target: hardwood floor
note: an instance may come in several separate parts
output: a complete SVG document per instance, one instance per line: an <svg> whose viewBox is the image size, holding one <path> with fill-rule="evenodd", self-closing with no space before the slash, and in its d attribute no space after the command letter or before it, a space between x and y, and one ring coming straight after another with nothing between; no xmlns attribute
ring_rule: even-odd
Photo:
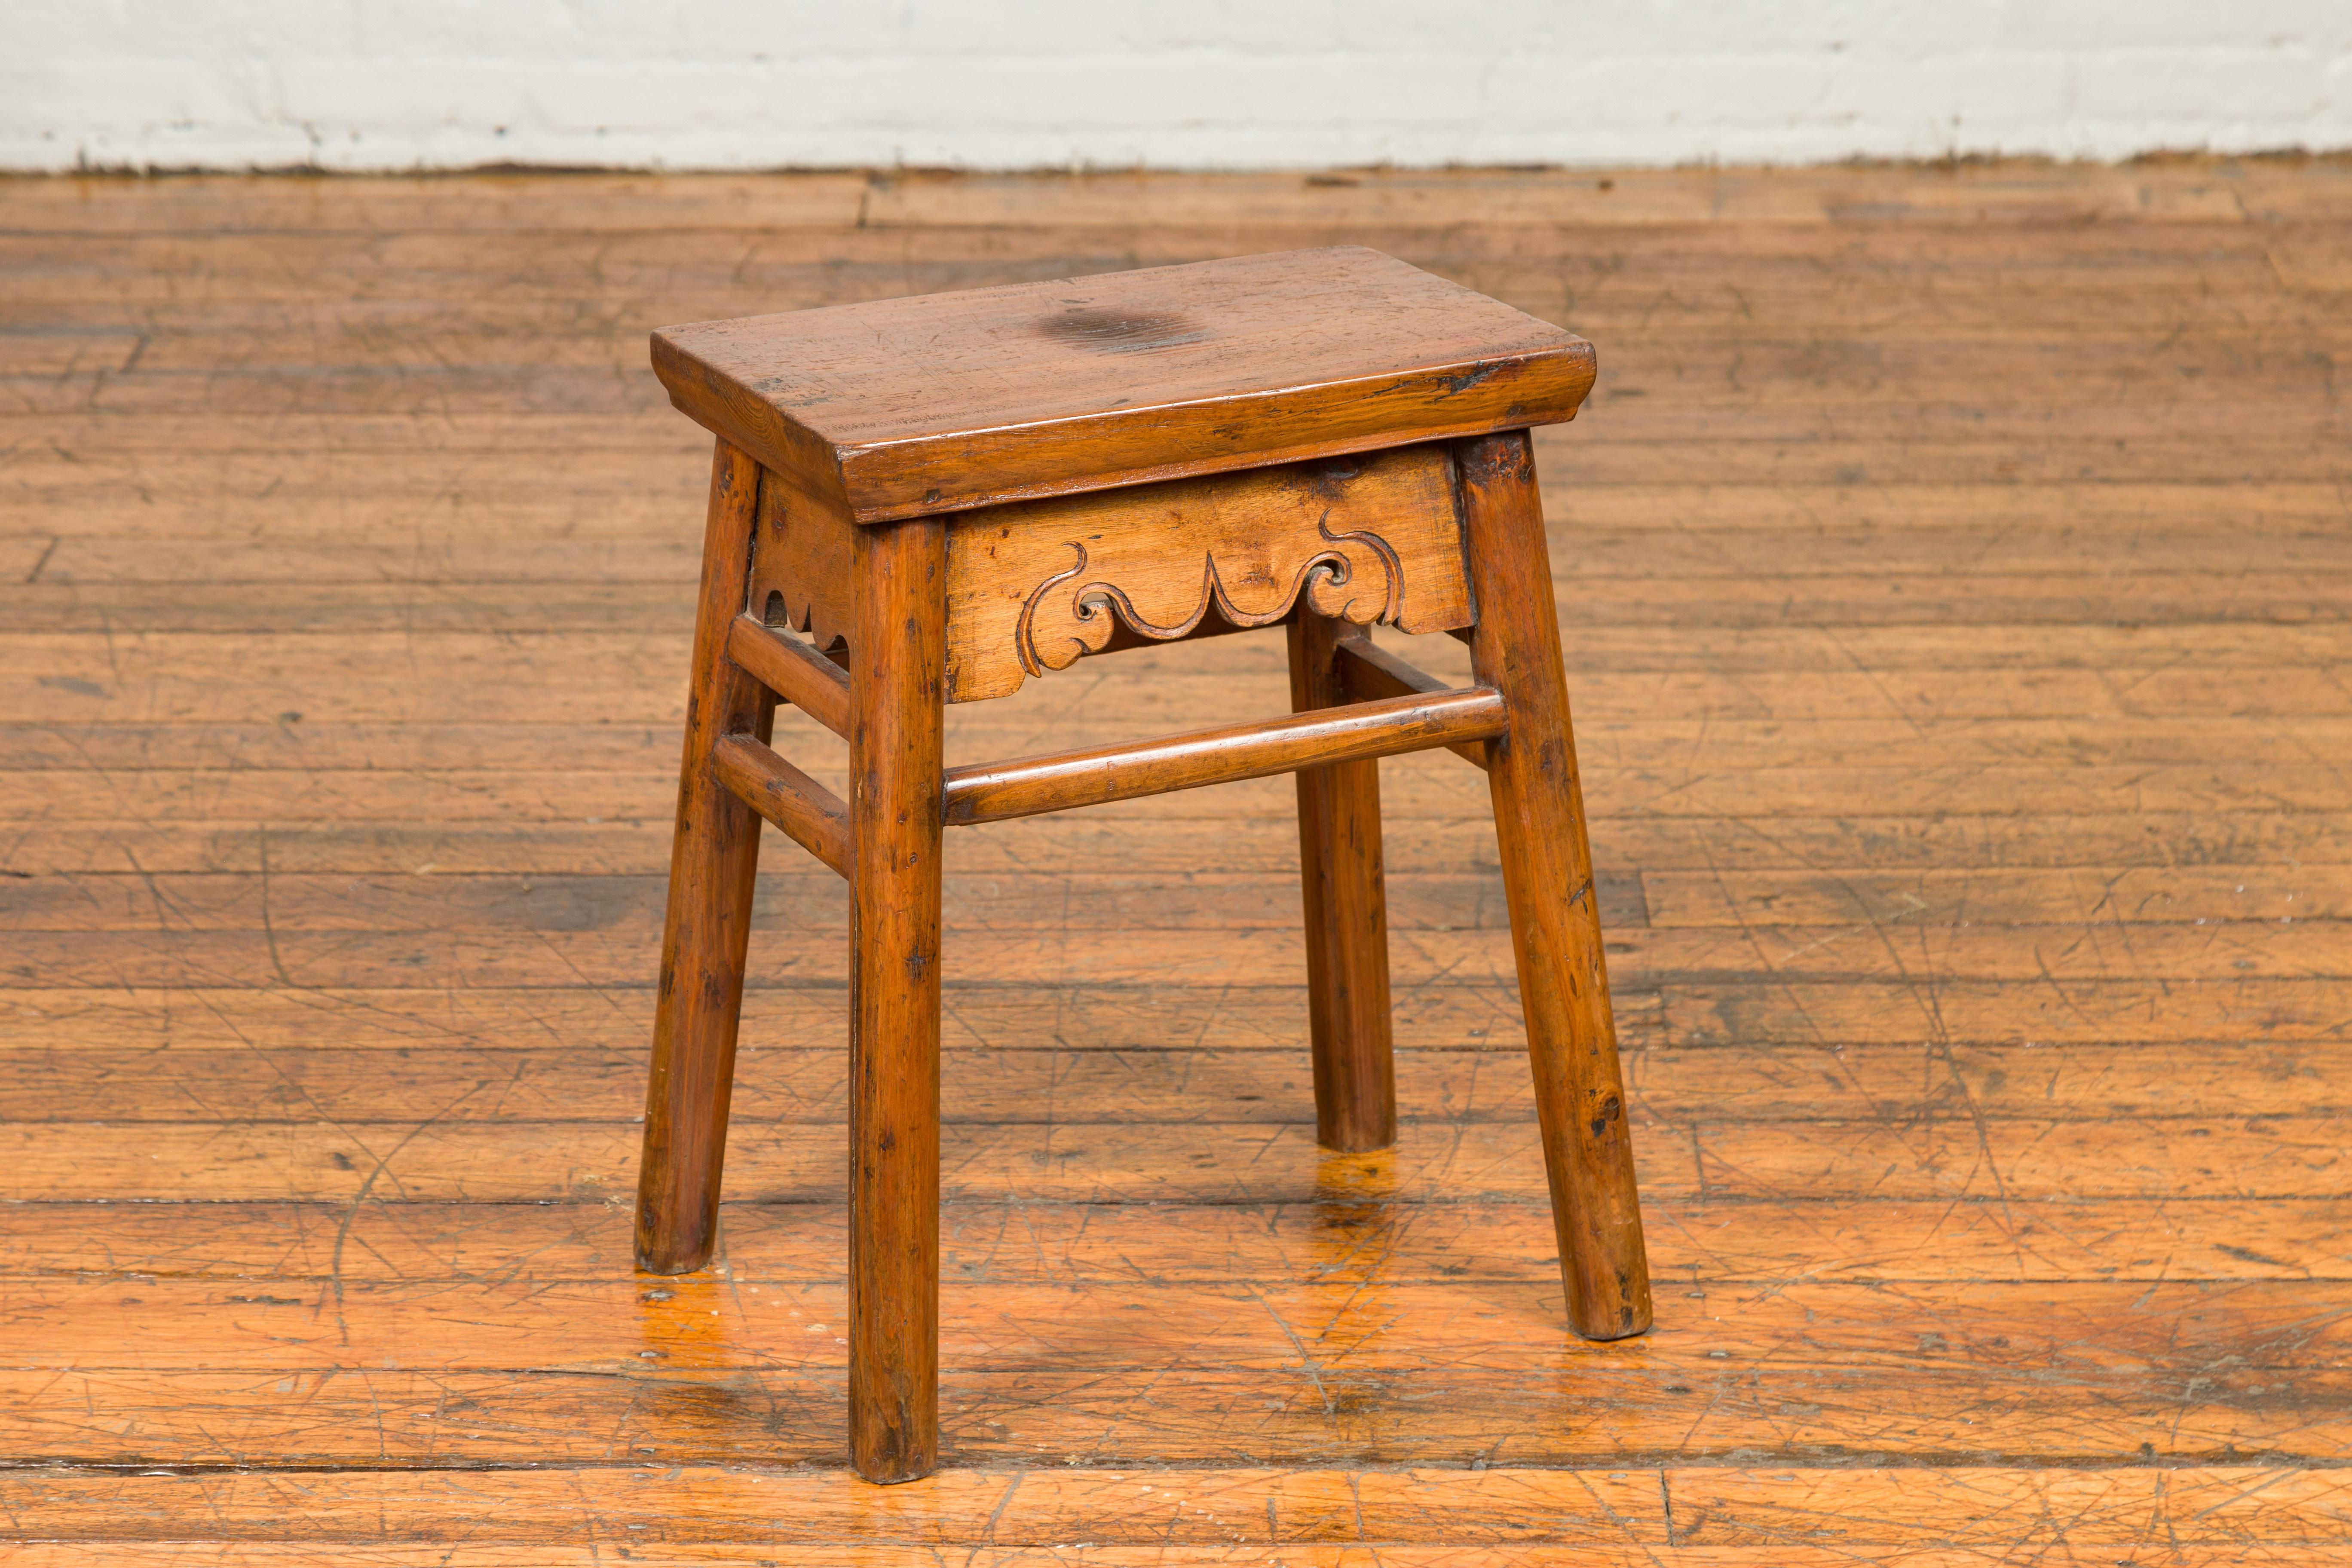
<svg viewBox="0 0 2352 1568"><path fill-rule="evenodd" d="M0 1495L11 1563L1228 1563L2323 1564L2352 1552L2352 444L2338 363L2352 349L2352 160L1564 175L14 180L0 185ZM1650 1337L1593 1345L1565 1331L1484 777L1442 752L1383 765L1402 1137L1392 1155L1316 1151L1291 786L1282 778L961 832L947 863L942 1474L877 1490L844 1470L845 894L833 874L768 837L719 1265L674 1280L632 1275L629 1215L709 448L646 368L646 331L668 322L1339 241L1379 246L1589 335L1602 369L1588 414L1538 441L1658 1292ZM1286 710L1281 630L1101 658L950 717L951 763ZM839 790L845 748L787 715L778 747ZM1439 637L1415 660L1463 678L1467 652Z"/></svg>

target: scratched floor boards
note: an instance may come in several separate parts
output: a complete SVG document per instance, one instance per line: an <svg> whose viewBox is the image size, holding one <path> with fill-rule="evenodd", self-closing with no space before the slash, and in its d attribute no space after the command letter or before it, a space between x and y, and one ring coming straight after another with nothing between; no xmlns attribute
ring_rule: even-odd
<svg viewBox="0 0 2352 1568"><path fill-rule="evenodd" d="M2341 368L2352 342L2352 163L1739 174L1053 180L541 178L0 184L0 1458L10 1563L1223 1563L2322 1564L2352 1555L2352 467ZM1392 1157L1321 1157L1313 1148L1289 784L1277 781L961 834L950 861L944 1472L889 1492L843 1477L842 894L774 839L758 918L723 1267L653 1288L629 1272L627 1218L707 449L644 368L652 324L1344 240L1377 245L1588 333L1604 367L1589 415L1540 447L1659 1289L1654 1335L1595 1347L1563 1331L1482 779L1442 753L1385 768L1404 1131ZM952 720L961 759L1169 729L1285 703L1277 637L1097 661Z"/></svg>

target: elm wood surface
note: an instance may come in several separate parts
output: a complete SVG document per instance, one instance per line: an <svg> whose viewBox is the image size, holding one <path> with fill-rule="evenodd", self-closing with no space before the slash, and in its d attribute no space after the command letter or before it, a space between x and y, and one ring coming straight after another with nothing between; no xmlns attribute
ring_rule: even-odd
<svg viewBox="0 0 2352 1568"><path fill-rule="evenodd" d="M1449 689L1445 682L1371 642L1368 637L1354 636L1339 638L1333 649L1335 674L1339 689L1349 701L1374 701L1420 693L1432 693ZM1484 744L1472 742L1447 748L1484 771L1488 763Z"/></svg>
<svg viewBox="0 0 2352 1568"><path fill-rule="evenodd" d="M1311 612L1360 626L1383 623L1414 634L1466 626L1471 617L1451 468L1442 446L1415 446L1370 455L981 510L954 518L949 531L949 699L961 702L1011 694L1025 677L1065 668L1119 639L1127 647L1187 637L1206 621L1237 630L1275 624L1303 602ZM1267 375L1283 368L1276 357L1260 363Z"/></svg>
<svg viewBox="0 0 2352 1568"><path fill-rule="evenodd" d="M814 652L776 639L774 623L831 647L850 630L852 777L845 844L840 803L764 746L729 733L700 765L852 883L852 1463L868 1480L905 1483L937 1467L940 829L1297 770L1316 1096L1324 1142L1345 1152L1383 1149L1396 1139L1376 757L1504 733L1507 707L1491 689L1345 705L1334 663L1335 626L1391 624L1408 633L1460 630L1472 619L1455 465L1422 419L1377 408L1390 387L1352 389L1355 444L1391 450L1098 492L1101 450L1064 450L1070 471L1031 467L1052 500L887 523L880 543L832 504L832 488L804 463L763 464L742 593L758 613L731 617L728 643L779 698L808 697L838 732L840 688ZM1228 452L1332 451L1295 385L1336 323L1386 325L1344 346L1410 364L1461 318L1517 315L1370 253L1331 251L1139 275L1119 281L1197 310L1179 342L1216 337ZM941 773L941 703L1010 695L1023 681L1111 647L1115 630L1148 642L1266 626L1291 619L1294 719ZM796 345L816 366L793 405L830 412L940 352L996 356L999 379L1037 370L998 342L1005 300L971 295L882 310L828 353ZM724 349L657 338L656 359L672 390L723 374ZM1073 426L1129 419L1133 397L1064 409ZM1454 394L1518 368L1480 363L1444 383ZM925 327L898 353L879 319L919 316ZM683 395L679 405L729 438L738 421ZM1520 596L1489 613L1551 618L1550 603ZM727 341L774 322L715 324L700 336ZM1516 401L1504 417L1570 416ZM667 1258L676 1243L660 1236L640 1251ZM1590 1194L1583 1205L1604 1210L1621 1194ZM1382 322L1409 296L1420 313Z"/></svg>
<svg viewBox="0 0 2352 1568"><path fill-rule="evenodd" d="M934 1469L938 1458L940 958L944 669L946 608L945 525L933 519L862 529L855 539L851 649L851 866L848 1324L849 1448L857 1473L877 1483L917 1479Z"/></svg>
<svg viewBox="0 0 2352 1568"><path fill-rule="evenodd" d="M950 769L945 779L948 821L973 825L1114 802L1434 748L1500 733L1507 721L1503 700L1490 689L1472 689L1351 705L1331 712L1305 712L1138 742L1118 742L1087 749Z"/></svg>
<svg viewBox="0 0 2352 1568"><path fill-rule="evenodd" d="M730 626L726 655L777 696L808 714L835 734L845 737L850 732L848 679L840 666L799 640L778 635L750 616L738 616Z"/></svg>
<svg viewBox="0 0 2352 1568"><path fill-rule="evenodd" d="M971 1543L997 1558L1200 1555L1725 1561L2342 1562L2340 1322L2352 1218L2343 1196L2347 827L2343 404L2307 356L2336 339L2344 161L1932 169L1363 176L1358 187L1251 177L35 181L5 187L6 297L35 333L0 334L13 441L0 473L0 868L1 1052L11 1121L0 1407L11 1490L24 1561L433 1561L788 1560ZM1610 343L1612 369L1568 446L1538 443L1644 1198L1659 1324L1635 1342L1565 1343L1484 781L1449 758L1383 765L1401 1143L1387 1156L1315 1155L1293 781L1276 778L961 833L947 886L945 1468L910 1489L745 1465L745 1451L837 1466L843 1429L844 886L789 849L761 879L721 1268L644 1286L629 1268L632 1188L693 601L697 447L643 374L642 300L706 300L709 316L1347 238L1336 226ZM1266 631L1106 660L948 717L953 760L1111 742L1287 706L1283 638ZM786 709L780 743L817 773L840 743ZM1469 684L1467 655L1375 632L1449 683ZM826 1482L892 1503L851 1521L810 1491ZM1201 1345L1244 1368L1170 1370ZM781 1559L774 1518L812 1521Z"/></svg>
<svg viewBox="0 0 2352 1568"><path fill-rule="evenodd" d="M1296 774L1300 842L1300 874L1308 978L1308 1009L1318 1144L1345 1152L1385 1149L1396 1140L1396 1109L1378 760L1365 759L1302 769ZM1338 651L1349 624L1308 612L1297 616L1286 629L1292 706L1302 713L1340 706L1349 700L1337 668Z"/></svg>
<svg viewBox="0 0 2352 1568"><path fill-rule="evenodd" d="M763 468L760 483L759 517L751 562L748 609L754 617L808 635L820 650L830 648L845 638L851 627L855 523L843 512L794 484L791 475Z"/></svg>
<svg viewBox="0 0 2352 1568"><path fill-rule="evenodd" d="M732 734L719 741L711 752L710 764L720 781L743 802L839 876L848 877L850 863L848 816L845 802L764 745L747 735Z"/></svg>
<svg viewBox="0 0 2352 1568"><path fill-rule="evenodd" d="M1592 348L1576 335L1374 250L1345 246L662 328L652 336L654 364L677 406L860 523L1353 452L1571 417L1594 378Z"/></svg>
<svg viewBox="0 0 2352 1568"><path fill-rule="evenodd" d="M1462 443L1455 449L1474 588L1482 609L1470 636L1473 671L1508 704L1512 724L1487 744L1487 771L1569 1315L1580 1333L1602 1341L1643 1333L1653 1321L1651 1289L1601 929L1532 452L1524 432Z"/></svg>
<svg viewBox="0 0 2352 1568"><path fill-rule="evenodd" d="M742 594L759 612L730 619L727 644L777 697L803 700L854 743L848 825L838 800L764 746L729 733L698 764L853 883L851 1458L866 1479L904 1483L937 1466L938 949L941 809L970 822L1149 795L1331 759L1300 784L1318 1111L1331 1147L1358 1152L1392 1143L1395 1123L1379 859L1377 754L1497 732L1500 703L1414 698L1281 729L1196 733L1111 754L1077 753L941 777L939 704L1009 694L1023 679L1111 647L1113 629L1154 641L1303 616L1428 632L1463 627L1471 617L1453 465L1442 447L1424 446L1239 475L1072 496L1100 482L1100 451L1067 454L1076 472L1032 468L1061 500L893 526L886 553L835 507L825 475L792 462L762 466ZM1331 320L1378 317L1412 295L1417 311L1377 347L1409 364L1440 327L1517 313L1369 253L1332 252L1129 278L1201 312L1181 341L1219 337L1230 448L1319 451L1313 412L1284 404ZM1024 366L993 343L1005 301L968 297L889 310L929 319L908 355L995 350L999 377ZM828 408L902 371L898 357L870 342L814 356L826 375L794 403ZM1391 412L1383 426L1361 419L1391 387L1352 389L1358 447L1427 435L1429 423ZM848 713L818 653L774 638L762 621L805 632L824 647L853 636ZM1308 671L1295 655L1294 706L1338 706L1327 631ZM719 374L706 353L656 337L656 363L672 388ZM1451 394L1526 367L1480 363L1444 382ZM1125 396L1068 411L1079 424L1129 418ZM727 437L739 424L685 396L679 405ZM647 1261L670 1258L680 1243L658 1234L639 1249ZM714 1005L740 1012L740 959L732 987ZM705 1120L713 1140L725 1139L724 1103ZM738 336L757 323L733 323L704 335ZM890 563L919 539L927 557ZM1253 323L1277 341L1242 342ZM1365 288L1366 260L1387 288Z"/></svg>
<svg viewBox="0 0 2352 1568"><path fill-rule="evenodd" d="M769 733L773 700L725 654L730 629L740 605L760 473L751 458L721 439L714 456L678 793L637 1204L637 1258L642 1267L662 1275L690 1271L706 1264L715 1241L740 1005L756 877L760 819L719 777L711 763L719 738L740 732Z"/></svg>

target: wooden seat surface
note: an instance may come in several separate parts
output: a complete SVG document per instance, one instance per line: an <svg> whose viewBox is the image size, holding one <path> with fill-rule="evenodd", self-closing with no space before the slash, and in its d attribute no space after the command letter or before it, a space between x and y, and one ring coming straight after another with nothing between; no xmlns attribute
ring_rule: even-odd
<svg viewBox="0 0 2352 1568"><path fill-rule="evenodd" d="M1574 334L1375 250L1339 247L675 326L653 334L653 363L678 407L792 479L803 492L863 523L1569 420L1595 377L1592 346Z"/></svg>

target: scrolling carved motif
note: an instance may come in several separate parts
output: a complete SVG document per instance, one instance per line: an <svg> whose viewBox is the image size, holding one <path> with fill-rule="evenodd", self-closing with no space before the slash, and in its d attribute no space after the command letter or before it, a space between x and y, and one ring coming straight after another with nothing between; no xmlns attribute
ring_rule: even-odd
<svg viewBox="0 0 2352 1568"><path fill-rule="evenodd" d="M1302 599L1314 613L1364 626L1381 622L1416 632L1452 629L1472 621L1449 459L1434 446L983 510L951 519L949 539L948 700L960 702L1008 694L1026 678L1062 668L1110 646L1122 630L1132 638L1170 641L1196 634L1212 616L1234 628L1268 626L1286 619Z"/></svg>
<svg viewBox="0 0 2352 1568"><path fill-rule="evenodd" d="M1395 549L1369 531L1334 534L1326 518L1318 520L1318 536L1330 546L1309 556L1284 581L1250 565L1229 588L1213 551L1204 553L1200 583L1188 595L1181 580L1153 570L1158 561L1120 560L1115 551L1098 561L1081 540L1069 542L1077 558L1073 567L1041 583L1024 603L1013 641L1025 673L1034 676L1066 668L1086 654L1101 652L1112 637L1114 616L1133 632L1154 640L1177 640L1193 633L1213 608L1224 622L1245 629L1284 620L1303 591L1314 613L1362 625L1394 619L1402 596L1403 573ZM1161 596L1139 606L1134 594L1163 590ZM1139 585L1134 592L1120 585L1122 579Z"/></svg>

